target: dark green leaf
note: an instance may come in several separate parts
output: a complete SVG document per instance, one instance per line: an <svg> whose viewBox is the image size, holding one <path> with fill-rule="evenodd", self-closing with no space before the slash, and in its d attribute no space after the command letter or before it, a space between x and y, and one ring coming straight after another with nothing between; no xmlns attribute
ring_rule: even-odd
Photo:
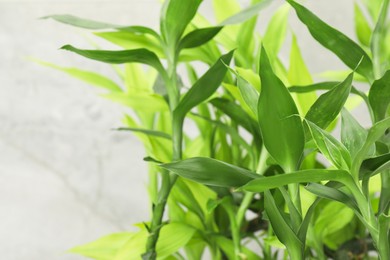
<svg viewBox="0 0 390 260"><path fill-rule="evenodd" d="M238 105L234 102L227 99L219 98L215 98L210 101L210 103L214 106L219 109L232 119L235 123L236 122L248 131L248 132L253 133L260 134L258 130L257 123L255 120L248 116L248 114Z"/></svg>
<svg viewBox="0 0 390 260"><path fill-rule="evenodd" d="M167 42L169 46L174 47L178 43L186 28L195 15L200 4L201 4L202 0L189 0L185 1L181 0L167 0L163 5L160 24L160 28L163 39Z"/></svg>
<svg viewBox="0 0 390 260"><path fill-rule="evenodd" d="M355 210L359 213L359 210L355 200L343 192L337 189L323 185L315 183L311 183L305 187L305 189L322 198L324 198L340 202Z"/></svg>
<svg viewBox="0 0 390 260"><path fill-rule="evenodd" d="M286 174L278 175L267 177L258 178L249 182L244 186L239 188L246 191L257 192L262 192L266 190L272 189L286 185L292 183L308 183L324 181L330 180L335 181L343 182L349 175L347 171L341 170L312 169L314 170L306 170L293 172Z"/></svg>
<svg viewBox="0 0 390 260"><path fill-rule="evenodd" d="M293 259L302 259L302 254L301 250L304 248L302 243L286 221L275 202L271 192L267 191L265 193L265 210L272 226L273 230L280 241L286 246L290 256Z"/></svg>
<svg viewBox="0 0 390 260"><path fill-rule="evenodd" d="M204 101L212 95L220 85L227 71L225 64L229 64L233 56L233 51L232 51L222 56L201 78L198 79L198 80L190 89L179 103L174 112L176 115L180 115L181 118L194 107Z"/></svg>
<svg viewBox="0 0 390 260"><path fill-rule="evenodd" d="M386 116L387 109L390 103L390 70L388 71L387 71L383 77L375 81L371 87L369 93L369 101L373 111L375 119L376 122L381 120L385 118Z"/></svg>
<svg viewBox="0 0 390 260"><path fill-rule="evenodd" d="M359 178L361 179L366 176L371 176L382 171L386 170L390 168L390 152L386 154L382 155L364 160L361 165L360 170Z"/></svg>
<svg viewBox="0 0 390 260"><path fill-rule="evenodd" d="M259 123L265 146L270 154L287 172L296 170L302 155L304 146L304 134L301 120L296 106L289 92L280 79L274 74L266 52L262 47L260 62L260 74L262 90L260 96L258 104L258 111Z"/></svg>
<svg viewBox="0 0 390 260"><path fill-rule="evenodd" d="M121 127L114 130L122 131L126 131L139 132L148 135L163 138L170 140L171 140L171 136L169 134L159 131L151 130L147 129L133 128L125 127Z"/></svg>
<svg viewBox="0 0 390 260"><path fill-rule="evenodd" d="M179 49L192 48L194 48L202 45L206 43L215 37L220 31L223 27L210 27L206 28L196 29L195 30L189 33L183 37L179 44Z"/></svg>
<svg viewBox="0 0 390 260"><path fill-rule="evenodd" d="M373 65L371 59L361 47L341 32L333 28L321 20L314 14L303 6L292 0L287 0L295 10L299 18L307 27L314 38L326 48L334 53L349 67L356 70L359 74L364 75L367 79L371 80L374 78L373 73Z"/></svg>
<svg viewBox="0 0 390 260"><path fill-rule="evenodd" d="M107 63L116 64L131 63L131 62L147 64L153 67L158 71L163 74L165 74L165 71L156 54L146 49L139 49L118 51L96 50L88 50L78 49L70 45L64 45L61 49L67 50L73 52L90 59L96 60Z"/></svg>
<svg viewBox="0 0 390 260"><path fill-rule="evenodd" d="M340 112L349 96L351 89L353 77L353 73L351 73L344 81L337 85L327 92L321 95L316 101L310 108L305 117L308 120L312 122L321 128L324 129L335 119Z"/></svg>
<svg viewBox="0 0 390 260"><path fill-rule="evenodd" d="M226 187L237 187L241 186L254 179L260 176L247 170L224 162L209 158L197 157L171 163L163 164L160 166L172 172L181 176L203 184L215 186Z"/></svg>

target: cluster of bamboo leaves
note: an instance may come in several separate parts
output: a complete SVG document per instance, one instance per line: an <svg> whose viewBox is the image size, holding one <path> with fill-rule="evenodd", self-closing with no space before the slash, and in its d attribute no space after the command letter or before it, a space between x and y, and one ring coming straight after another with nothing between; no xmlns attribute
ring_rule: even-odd
<svg viewBox="0 0 390 260"><path fill-rule="evenodd" d="M237 0L212 0L217 25L211 24L197 11L203 0L166 0L162 7L159 32L143 26L121 26L88 20L69 15L53 15L48 17L78 27L95 30L94 34L118 46L123 50L80 49L69 44L61 48L87 58L111 64L119 76L117 81L90 71L40 62L105 90L103 96L128 108L129 112L124 117L122 131L130 131L142 141L146 151L145 161L149 167L150 220L136 224L138 231L113 234L74 248L70 252L101 260L156 259L294 259L390 259L389 231L390 181L390 119L389 114L390 92L390 26L387 14L389 0L363 0L354 4L357 42L326 23L304 6L292 0L288 0L274 13L262 35L258 32L257 18L265 12L271 0L253 0L250 6L243 8ZM314 39L346 65L346 71L328 71L315 81L304 61L293 28L288 28L288 17L292 12L304 24ZM366 106L373 123L367 130L348 111L361 103ZM280 49L291 38L290 55L287 65L280 58ZM338 140L331 132L341 121L341 136ZM195 63L204 63L208 69L201 76ZM189 132L182 128L191 121L194 129ZM178 67L183 68L187 75L178 75ZM364 85L368 91L357 88Z"/></svg>

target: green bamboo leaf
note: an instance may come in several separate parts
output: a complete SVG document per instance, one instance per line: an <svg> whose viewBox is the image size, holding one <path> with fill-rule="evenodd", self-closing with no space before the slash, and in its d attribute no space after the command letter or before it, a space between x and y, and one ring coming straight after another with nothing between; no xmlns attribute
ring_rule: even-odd
<svg viewBox="0 0 390 260"><path fill-rule="evenodd" d="M188 25L194 17L202 0L168 0L164 2L162 10L160 22L160 28L163 38L168 44L168 46L176 46L183 34Z"/></svg>
<svg viewBox="0 0 390 260"><path fill-rule="evenodd" d="M275 202L275 201L270 191L265 191L265 210L272 226L273 230L280 241L287 247L287 251L289 252L289 256L293 259L302 259L303 252L302 251L304 247L303 243L299 239L291 227L286 221ZM288 176L289 174L283 175Z"/></svg>
<svg viewBox="0 0 390 260"><path fill-rule="evenodd" d="M111 93L102 95L104 97L122 105L127 106L137 111L141 111L160 112L169 111L168 105L163 97L154 94L138 93L124 94L126 93Z"/></svg>
<svg viewBox="0 0 390 260"><path fill-rule="evenodd" d="M174 111L175 114L182 117L194 107L203 102L213 94L220 85L227 71L225 64L229 64L233 56L233 50L223 56L195 83L185 95L178 105Z"/></svg>
<svg viewBox="0 0 390 260"><path fill-rule="evenodd" d="M227 99L219 98L215 98L210 101L211 104L220 110L232 119L232 120L240 125L248 131L248 132L260 135L259 131L258 130L257 123L255 120L248 116L248 114L238 105L234 102Z"/></svg>
<svg viewBox="0 0 390 260"><path fill-rule="evenodd" d="M341 130L341 141L345 146L351 154L351 158L354 158L356 154L362 147L367 137L367 132L345 108L341 112L342 119ZM372 146L371 149L370 154L374 155L375 151L375 146Z"/></svg>
<svg viewBox="0 0 390 260"><path fill-rule="evenodd" d="M282 5L274 14L269 22L265 33L263 37L262 41L267 48L268 54L273 57L277 56L277 55L285 40L286 33L287 29L288 14L291 6L286 5Z"/></svg>
<svg viewBox="0 0 390 260"><path fill-rule="evenodd" d="M312 122L321 128L324 129L335 119L340 112L348 98L349 94L351 90L353 77L353 73L351 73L343 82L337 85L326 93L322 94L310 108L305 117L308 120Z"/></svg>
<svg viewBox="0 0 390 260"><path fill-rule="evenodd" d="M257 110L257 105L259 97L259 94L255 88L247 81L242 77L239 75L237 75L237 86L243 99L248 107L249 107L256 119L257 118L258 108Z"/></svg>
<svg viewBox="0 0 390 260"><path fill-rule="evenodd" d="M379 241L383 242L380 244L382 245L378 245L382 250L382 252L385 251L387 256L389 256L390 254L390 247L388 246L390 241L389 235L390 225L390 215L383 213L381 213L378 218L379 226ZM388 200L387 203L390 203Z"/></svg>
<svg viewBox="0 0 390 260"><path fill-rule="evenodd" d="M157 259L160 260L164 259L176 252L187 244L194 235L196 231L193 227L182 223L177 223L173 222L163 226L161 229L159 239L157 243L156 249L157 255ZM118 252L115 258L110 258L116 260L139 260L141 255L145 252L145 246L148 235L148 231L145 229L143 229L129 239Z"/></svg>
<svg viewBox="0 0 390 260"><path fill-rule="evenodd" d="M159 57L165 57L164 52L158 39L147 34L141 34L128 31L111 31L107 32L94 32L94 36L95 35L109 42L128 50L137 49L143 49L143 48L155 53Z"/></svg>
<svg viewBox="0 0 390 260"><path fill-rule="evenodd" d="M288 172L293 171L297 168L303 152L304 144L304 135L302 123L298 114L297 108L289 92L282 82L273 72L266 51L262 48L260 60L260 76L262 89L258 103L258 111L259 123L265 146L272 157Z"/></svg>
<svg viewBox="0 0 390 260"><path fill-rule="evenodd" d="M313 123L309 121L306 121L310 132L316 145L320 151L333 165L339 169L349 170L351 166L351 157L348 151L343 144L342 144L335 138L330 134Z"/></svg>
<svg viewBox="0 0 390 260"><path fill-rule="evenodd" d="M365 51L357 44L345 35L327 24L321 20L314 14L306 8L292 0L286 0L295 10L299 18L307 27L312 35L318 42L338 56L346 65L352 69L356 69L359 74L364 75L367 79L371 80L374 78L372 61ZM359 64L359 67L355 67Z"/></svg>
<svg viewBox="0 0 390 260"><path fill-rule="evenodd" d="M103 237L95 241L82 245L73 248L69 250L69 252L88 257L95 259L104 260L110 260L114 259L117 253L126 243L130 239L131 239L134 233L124 232L126 233L121 233L111 234Z"/></svg>
<svg viewBox="0 0 390 260"><path fill-rule="evenodd" d="M59 22L77 27L88 29L96 30L107 29L113 29L121 27L125 27L124 26L107 23L81 18L73 15L63 14L59 14L55 15L51 15L43 17L41 18L44 19L49 19L49 18Z"/></svg>
<svg viewBox="0 0 390 260"><path fill-rule="evenodd" d="M372 85L369 92L369 101L373 111L375 119L376 122L381 120L385 118L386 117L386 113L390 103L390 70L385 73L383 77L375 81Z"/></svg>
<svg viewBox="0 0 390 260"><path fill-rule="evenodd" d="M207 185L223 187L238 187L243 185L249 181L260 176L247 170L224 162L209 158L200 157L196 157L180 161L166 164L162 164L161 167L167 169L172 172L182 177Z"/></svg>
<svg viewBox="0 0 390 260"><path fill-rule="evenodd" d="M354 216L354 212L350 208L346 207L342 204L337 202L331 202L321 209L321 213L316 220L314 226L315 233L323 238L328 235L336 232L340 230L344 227L351 222Z"/></svg>
<svg viewBox="0 0 390 260"><path fill-rule="evenodd" d="M194 48L202 45L206 43L212 39L220 32L223 27L218 26L220 27L210 27L206 28L196 29L193 31L184 36L181 40L179 44L179 49L192 48Z"/></svg>
<svg viewBox="0 0 390 260"><path fill-rule="evenodd" d="M53 68L60 71L64 72L73 77L83 81L87 83L98 87L103 88L111 92L122 92L122 90L120 86L110 79L97 73L76 68L66 67L62 67L51 63L38 60L34 59L33 61L38 63L38 64Z"/></svg>
<svg viewBox="0 0 390 260"><path fill-rule="evenodd" d="M356 181L359 179L359 171L362 163L369 153L371 149L372 145L374 145L376 141L380 139L390 127L390 118L388 118L383 120L376 123L369 129L366 141L362 147L358 152L355 157L352 163L352 167L351 171Z"/></svg>
<svg viewBox="0 0 390 260"><path fill-rule="evenodd" d="M288 174L277 175L268 177L264 177L255 179L247 183L247 184L240 188L240 190L255 192L262 192L271 189L277 188L288 184L295 183L308 183L333 180L332 181L344 182L349 175L347 171L341 170L312 169L314 170L304 170L300 171L292 172Z"/></svg>
<svg viewBox="0 0 390 260"><path fill-rule="evenodd" d="M290 53L290 60L288 73L287 77L290 84L295 85L309 85L313 83L311 75L304 61L295 35L293 35ZM315 93L302 92L298 92L297 98L299 107L299 111L300 111L302 115L305 115L310 108L317 99L317 94ZM289 91L292 92L291 87L289 87Z"/></svg>
<svg viewBox="0 0 390 260"><path fill-rule="evenodd" d="M359 212L359 209L355 200L345 193L335 188L315 183L311 183L305 187L305 189L322 198L331 199L329 200L337 201L346 205L357 212Z"/></svg>
<svg viewBox="0 0 390 260"><path fill-rule="evenodd" d="M234 251L234 242L231 240L223 236L215 236L213 237L217 244L221 249L228 257L230 259L236 259L236 255ZM251 250L246 247L242 247L242 254L239 256L243 259L252 260L258 260L259 258L260 257Z"/></svg>
<svg viewBox="0 0 390 260"><path fill-rule="evenodd" d="M227 25L238 24L244 22L248 20L256 15L272 1L270 0L263 0L246 8L226 19L219 24L220 25L222 26Z"/></svg>
<svg viewBox="0 0 390 260"><path fill-rule="evenodd" d="M356 2L354 5L354 10L355 30L358 39L360 43L368 47L370 46L370 42L372 33L372 29L369 23L358 4Z"/></svg>
<svg viewBox="0 0 390 260"><path fill-rule="evenodd" d="M66 45L60 48L66 50L67 50L78 54L87 58L107 63L116 64L129 63L133 62L137 63L141 63L149 65L153 67L162 74L165 74L165 71L163 67L156 54L146 49L139 49L118 51L96 50L85 50L76 48L70 45Z"/></svg>
<svg viewBox="0 0 390 260"><path fill-rule="evenodd" d="M308 85L304 85L294 86L289 87L288 90L293 93L304 93L313 92L319 90L331 90L336 86L340 85L343 82L337 81L329 81L325 82L321 82ZM352 93L361 96L362 94L366 95L365 94L356 89L353 85L350 92Z"/></svg>
<svg viewBox="0 0 390 260"><path fill-rule="evenodd" d="M390 153L388 153L375 157L369 158L363 161L360 168L359 179L367 178L390 168Z"/></svg>
<svg viewBox="0 0 390 260"><path fill-rule="evenodd" d="M125 127L119 127L121 128L117 128L114 130L123 131L129 131L142 133L148 135L162 138L166 139L171 140L171 136L169 134L159 131L152 130L146 129L135 128Z"/></svg>
<svg viewBox="0 0 390 260"><path fill-rule="evenodd" d="M147 27L141 26L128 26L118 25L107 23L81 18L73 15L63 14L57 15L50 15L41 18L46 19L50 18L62 23L82 28L96 30L110 29L114 29L126 31L136 33L149 34L159 39L159 35L152 29Z"/></svg>

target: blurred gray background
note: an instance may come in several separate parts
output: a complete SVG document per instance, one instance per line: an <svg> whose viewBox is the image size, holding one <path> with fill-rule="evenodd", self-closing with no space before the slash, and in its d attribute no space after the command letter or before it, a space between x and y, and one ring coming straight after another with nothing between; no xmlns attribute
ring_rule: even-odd
<svg viewBox="0 0 390 260"><path fill-rule="evenodd" d="M110 66L81 58L68 52L57 50L63 45L69 43L81 47L90 47L85 37L85 31L48 20L39 20L40 17L52 14L72 14L83 17L117 24L132 25L146 25L158 29L160 4L157 0L0 0L0 217L0 258L7 260L85 259L65 252L69 248L98 238L109 233L133 229L132 224L150 219L145 187L147 180L146 164L142 161L143 151L141 144L130 134L115 132L109 129L119 126L123 108L99 97L100 91L60 72L35 64L25 58L31 56L65 66L75 66L112 75ZM304 57L313 73L330 69L345 68L333 55L319 46L291 12L290 26L296 32ZM355 39L353 25L353 0L313 0L305 2L307 6L325 20ZM264 31L264 24L269 18L273 10L284 1L276 1L260 15L259 31ZM205 0L201 8L202 13L212 18L211 0ZM288 61L288 46L281 55ZM242 1L245 5L250 1Z"/></svg>

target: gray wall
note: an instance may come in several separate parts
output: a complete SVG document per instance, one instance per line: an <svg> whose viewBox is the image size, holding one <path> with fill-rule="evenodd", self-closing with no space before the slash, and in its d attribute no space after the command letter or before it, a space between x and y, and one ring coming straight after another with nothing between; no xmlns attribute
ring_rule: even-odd
<svg viewBox="0 0 390 260"><path fill-rule="evenodd" d="M0 259L14 260L27 259L83 259L76 256L64 253L68 248L92 240L109 233L133 229L131 224L148 219L147 195L145 188L147 177L142 147L138 141L129 134L113 132L110 128L119 126L123 108L98 97L99 91L61 73L32 63L25 58L31 56L66 66L76 66L112 75L109 66L89 61L57 49L67 43L83 47L89 47L84 37L84 31L51 21L36 19L49 14L67 13L98 20L121 24L141 24L158 28L159 14L159 0L149 0L0 0L0 214ZM353 37L351 0L318 0L306 2L308 6L325 20ZM334 56L314 42L293 14L290 25L297 32L304 55L314 73L330 68L344 68ZM201 11L211 17L210 0L206 0ZM269 18L264 11L261 21L265 22ZM288 58L286 51L284 57Z"/></svg>

